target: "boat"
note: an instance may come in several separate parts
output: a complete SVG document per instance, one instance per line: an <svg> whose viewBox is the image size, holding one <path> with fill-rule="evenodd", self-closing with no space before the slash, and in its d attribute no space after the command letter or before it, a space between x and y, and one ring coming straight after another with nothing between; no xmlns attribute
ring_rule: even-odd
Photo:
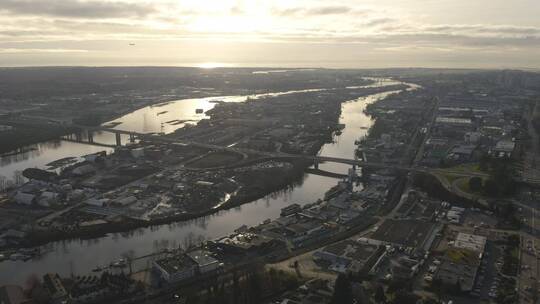
<svg viewBox="0 0 540 304"><path fill-rule="evenodd" d="M196 114L200 114L204 113L204 110L200 108L196 109L195 113L196 111Z"/></svg>
<svg viewBox="0 0 540 304"><path fill-rule="evenodd" d="M337 196L346 190L347 190L347 183L340 182L335 186L333 187L325 193L324 199L327 200L328 200Z"/></svg>
<svg viewBox="0 0 540 304"><path fill-rule="evenodd" d="M99 266L95 267L93 270L92 268L92 272L100 272L106 269L106 267L102 267Z"/></svg>
<svg viewBox="0 0 540 304"><path fill-rule="evenodd" d="M118 260L114 262L113 262L111 266L114 267L118 268L122 268L127 266L126 260L124 259L120 259Z"/></svg>

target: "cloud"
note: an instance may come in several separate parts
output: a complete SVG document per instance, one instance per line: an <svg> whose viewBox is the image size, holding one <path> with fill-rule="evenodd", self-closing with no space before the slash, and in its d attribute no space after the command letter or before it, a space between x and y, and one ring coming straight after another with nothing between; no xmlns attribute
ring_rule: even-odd
<svg viewBox="0 0 540 304"><path fill-rule="evenodd" d="M273 8L272 12L276 15L285 17L292 16L314 16L335 15L339 15L346 14L350 13L354 11L351 7L347 6L335 5L329 6L322 6L309 8L307 7L300 7L278 8Z"/></svg>
<svg viewBox="0 0 540 304"><path fill-rule="evenodd" d="M91 19L106 18L143 17L153 13L157 10L151 5L146 5L122 2L101 1L65 0L2 0L0 4L0 12L5 12L16 15L45 16L72 18L86 18Z"/></svg>
<svg viewBox="0 0 540 304"><path fill-rule="evenodd" d="M78 49L70 49L48 48L44 48L40 49L32 48L0 48L0 54L25 54L46 53L84 53L88 52L88 50Z"/></svg>
<svg viewBox="0 0 540 304"><path fill-rule="evenodd" d="M406 52L449 53L453 51L468 52L502 52L517 49L533 50L540 46L540 26L521 26L510 24L438 24L417 18L370 6L358 7L346 2L338 2L334 5L318 5L311 2L304 5L299 1L289 1L290 7L282 7L268 2L234 1L212 6L194 1L190 6L181 1L156 0L149 4L151 0L0 0L0 49L0 53L38 53L85 52L78 49L83 41L90 51L103 49L114 52L107 44L116 41L122 46L125 40L149 43L136 43L149 47L157 41L171 41L180 44L188 40L192 41L263 42L314 45L333 44L342 48L350 46L364 45L365 49L390 53ZM34 43L51 43L36 45Z"/></svg>
<svg viewBox="0 0 540 304"><path fill-rule="evenodd" d="M538 27L515 26L509 25L497 25L475 24L447 24L443 25L433 25L423 26L422 29L427 32L464 35L473 36L483 36L508 37L513 38L531 36L540 36L540 28Z"/></svg>

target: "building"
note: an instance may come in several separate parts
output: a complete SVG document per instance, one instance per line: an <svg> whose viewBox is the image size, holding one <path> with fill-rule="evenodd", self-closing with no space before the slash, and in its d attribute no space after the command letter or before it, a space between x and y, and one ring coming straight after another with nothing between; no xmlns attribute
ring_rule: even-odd
<svg viewBox="0 0 540 304"><path fill-rule="evenodd" d="M37 202L37 204L43 207L48 207L52 204L53 204L57 202L59 198L59 194L54 192L49 191L45 191L43 192L42 192Z"/></svg>
<svg viewBox="0 0 540 304"><path fill-rule="evenodd" d="M281 209L281 216L288 216L297 213L301 211L301 207L300 205L295 203L296 204L292 204Z"/></svg>
<svg viewBox="0 0 540 304"><path fill-rule="evenodd" d="M278 248L282 248L286 245L281 241L275 238L256 233L245 232L247 233L237 233L209 243L209 245L225 253L234 255L243 254L265 254Z"/></svg>
<svg viewBox="0 0 540 304"><path fill-rule="evenodd" d="M460 232L457 236L451 247L447 250L437 273L435 277L448 286L458 286L463 292L470 292L473 288L486 244L487 238L483 236L474 235Z"/></svg>
<svg viewBox="0 0 540 304"><path fill-rule="evenodd" d="M471 161L473 158L473 154L476 150L476 146L472 145L456 145L451 149L446 157L447 159L458 162L464 162Z"/></svg>
<svg viewBox="0 0 540 304"><path fill-rule="evenodd" d="M474 235L460 232L457 236L453 246L457 248L467 249L480 254L483 254L485 247L487 239L485 236Z"/></svg>
<svg viewBox="0 0 540 304"><path fill-rule="evenodd" d="M467 127L472 126L472 120L467 118L451 117L446 117L440 116L436 118L436 123L442 125L456 126Z"/></svg>
<svg viewBox="0 0 540 304"><path fill-rule="evenodd" d="M68 294L63 284L59 275L57 274L47 273L49 274L44 275L43 280L43 285L47 291L52 300L52 303L63 303L68 298Z"/></svg>
<svg viewBox="0 0 540 304"><path fill-rule="evenodd" d="M315 219L302 219L302 220L284 227L283 227L288 233L286 240L292 243L295 247L299 247L303 246L307 243L311 242L316 241L328 233L328 228L322 221Z"/></svg>
<svg viewBox="0 0 540 304"><path fill-rule="evenodd" d="M131 149L130 153L132 157L136 158L140 158L144 157L145 153L145 149L142 147L137 148Z"/></svg>
<svg viewBox="0 0 540 304"><path fill-rule="evenodd" d="M85 200L84 203L91 206L104 207L109 201L109 199L103 199L92 198Z"/></svg>
<svg viewBox="0 0 540 304"><path fill-rule="evenodd" d="M162 279L168 283L173 283L182 281L191 278L195 275L197 269L197 265L189 256L182 254L169 257L153 262L153 269L160 277Z"/></svg>
<svg viewBox="0 0 540 304"><path fill-rule="evenodd" d="M346 240L328 246L318 251L313 254L314 258L325 261L331 264L329 268L334 271L342 273L351 272L353 273L366 272L370 269L384 248L379 246L361 243L350 240Z"/></svg>
<svg viewBox="0 0 540 304"><path fill-rule="evenodd" d="M131 195L132 196L120 197L112 201L113 204L121 206L126 206L131 205L137 202L137 198L135 196Z"/></svg>
<svg viewBox="0 0 540 304"><path fill-rule="evenodd" d="M481 139L482 135L482 133L480 132L467 132L464 136L464 141L469 144L475 144Z"/></svg>
<svg viewBox="0 0 540 304"><path fill-rule="evenodd" d="M409 219L401 220L387 219L377 229L370 238L381 241L384 244L409 248L421 249L427 251L431 246L438 231L440 226L434 224L429 222Z"/></svg>
<svg viewBox="0 0 540 304"><path fill-rule="evenodd" d="M466 249L451 248L446 251L446 253L438 270L435 278L439 280L444 284L448 286L459 286L460 290L464 292L470 292L473 288L476 277L480 264L480 260L479 256L476 252Z"/></svg>
<svg viewBox="0 0 540 304"><path fill-rule="evenodd" d="M496 145L492 150L492 154L497 157L510 157L515 147L515 142L510 139L502 139L496 143Z"/></svg>
<svg viewBox="0 0 540 304"><path fill-rule="evenodd" d="M18 191L15 195L14 198L15 202L22 205L32 205L35 201L36 197L34 194L26 193Z"/></svg>
<svg viewBox="0 0 540 304"><path fill-rule="evenodd" d="M210 256L209 252L201 250L198 250L187 253L187 255L197 264L197 268L198 272L202 274L217 270L220 266L220 262L216 259L211 256Z"/></svg>

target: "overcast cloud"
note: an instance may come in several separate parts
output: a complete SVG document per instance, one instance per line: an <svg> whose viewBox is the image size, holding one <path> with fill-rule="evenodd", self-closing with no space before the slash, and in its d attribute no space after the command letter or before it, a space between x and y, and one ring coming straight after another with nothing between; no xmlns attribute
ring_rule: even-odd
<svg viewBox="0 0 540 304"><path fill-rule="evenodd" d="M289 65L296 60L298 66L307 65L361 67L372 64L403 66L450 66L521 67L525 64L539 68L540 37L540 0L501 1L497 0L455 0L451 1L433 0L353 0L333 1L331 5L321 0L279 0L273 1L251 0L180 0L0 0L0 65L42 65L75 64L108 65L147 64L172 65L189 64L194 61L223 61L239 65L263 65L269 63ZM209 45L214 46L213 52L203 49ZM298 60L303 51L305 56Z"/></svg>

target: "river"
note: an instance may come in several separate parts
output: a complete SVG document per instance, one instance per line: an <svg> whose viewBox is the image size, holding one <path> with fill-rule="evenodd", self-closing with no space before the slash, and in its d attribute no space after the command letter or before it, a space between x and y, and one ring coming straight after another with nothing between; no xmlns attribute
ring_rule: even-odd
<svg viewBox="0 0 540 304"><path fill-rule="evenodd" d="M337 179L306 174L300 182L289 189L268 195L263 198L247 204L202 218L184 222L139 229L126 233L110 234L104 237L88 240L70 240L48 244L44 249L48 252L37 259L25 262L19 261L5 261L0 264L0 285L10 283L23 284L33 274L41 275L47 272L56 272L62 275L79 274L86 274L99 265L105 265L131 250L135 256L142 256L166 247L172 247L182 244L186 239L195 238L213 239L230 233L243 224L250 226L261 222L266 219L278 217L281 208L293 203L304 205L323 197L325 192L337 183ZM203 118L204 114L195 114L196 108L210 109L213 105L212 100L220 100L232 102L246 101L247 96L231 96L182 100L158 106L148 107L135 111L114 121L123 122L115 128L144 132L171 132L179 127L164 123L174 119L190 119L197 120ZM372 122L371 118L365 115L363 111L367 104L386 97L393 92L385 92L343 102L340 122L346 125L340 136L336 136L333 143L325 144L320 151L320 155L354 158L355 140L365 135ZM46 162L66 156L79 155L105 149L62 141L56 141L54 145L50 143L41 144L39 153L35 152L26 161L20 162L26 166L42 166ZM321 164L319 168L326 171L346 173L349 167L341 164ZM107 140L113 142L112 136L94 137L95 141ZM146 265L135 265L138 268Z"/></svg>

